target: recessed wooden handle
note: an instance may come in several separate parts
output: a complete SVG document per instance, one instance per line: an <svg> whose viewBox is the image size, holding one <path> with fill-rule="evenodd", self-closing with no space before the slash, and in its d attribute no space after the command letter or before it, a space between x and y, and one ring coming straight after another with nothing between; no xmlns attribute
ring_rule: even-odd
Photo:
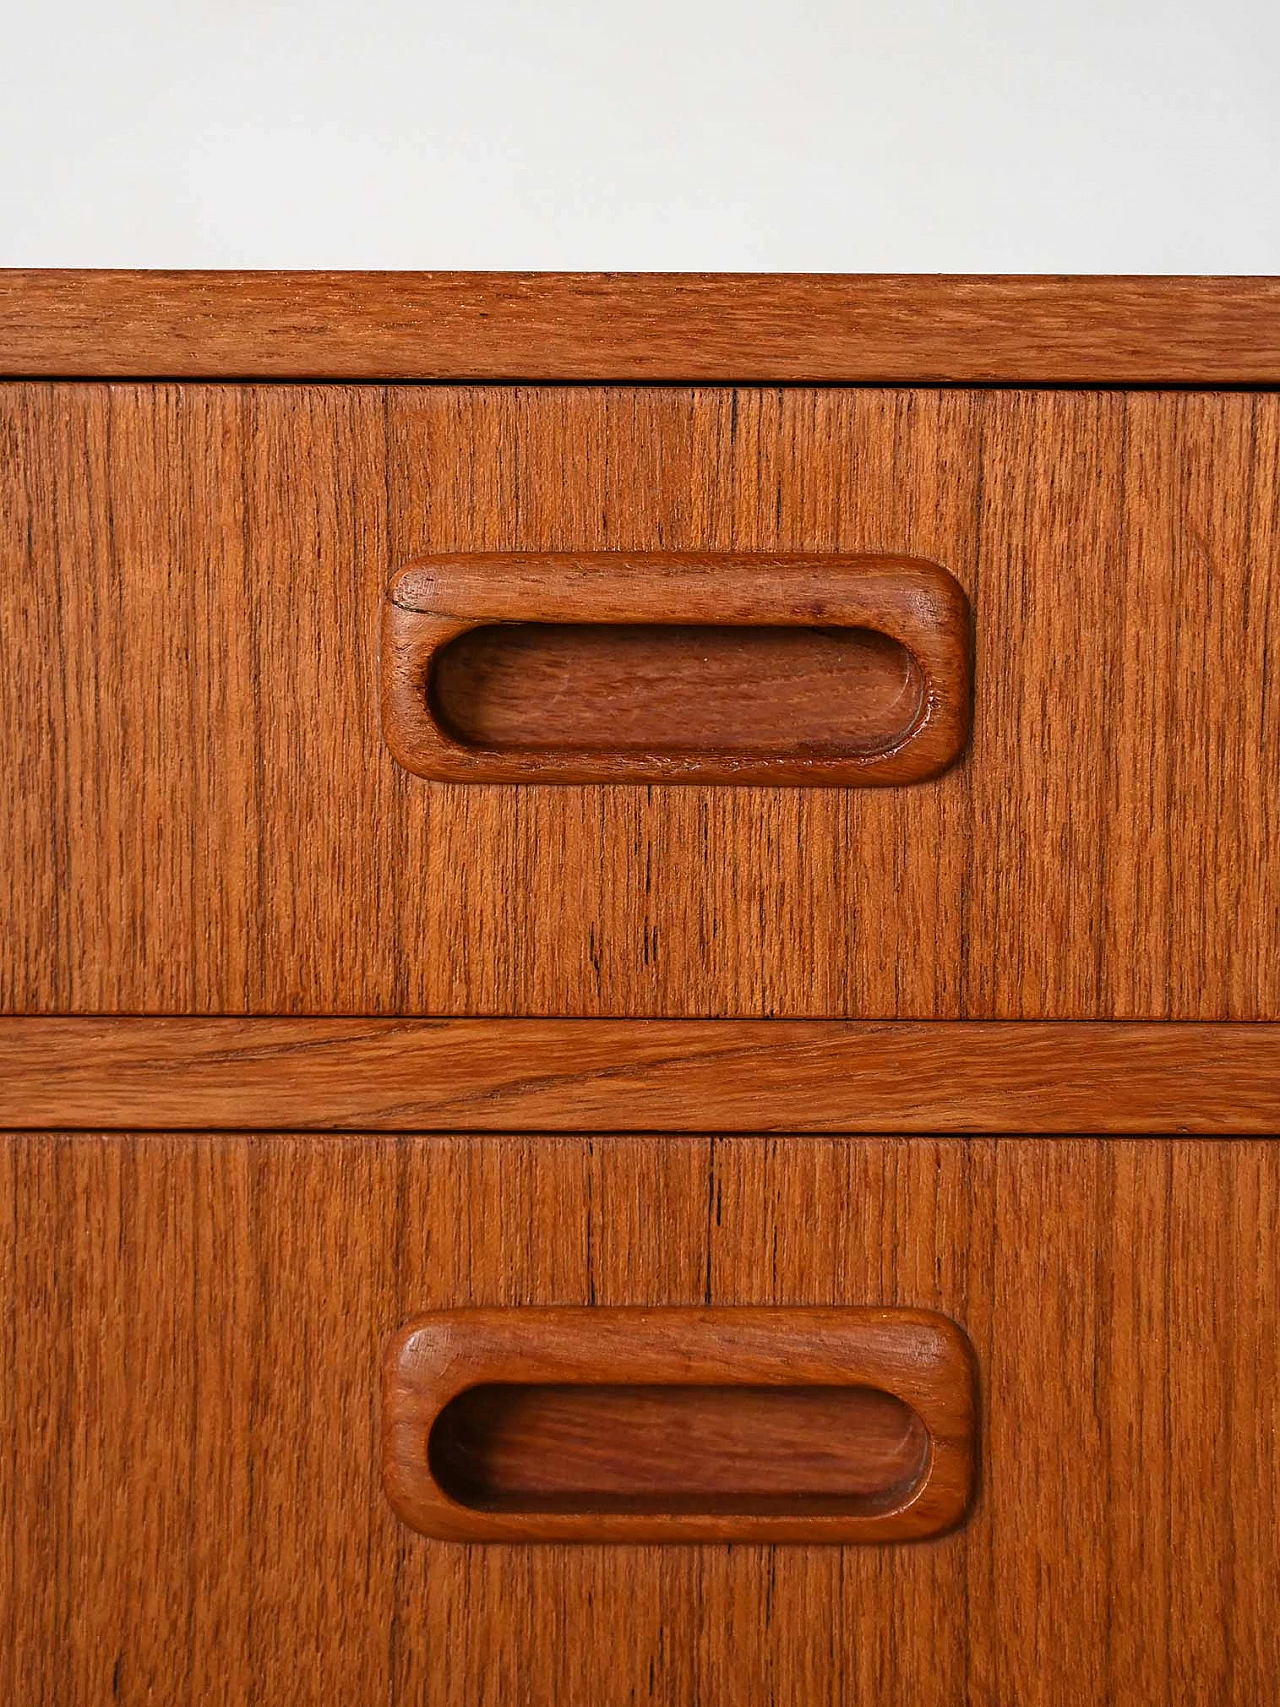
<svg viewBox="0 0 1280 1707"><path fill-rule="evenodd" d="M943 770L963 750L971 720L971 622L966 595L946 569L922 560L882 556L818 558L615 553L485 556L420 559L395 576L384 615L383 726L396 760L419 775L452 780L562 782L601 781L876 785L913 783Z"/></svg>
<svg viewBox="0 0 1280 1707"><path fill-rule="evenodd" d="M937 1535L962 1521L976 1478L976 1379L970 1343L955 1323L933 1312L869 1308L725 1309L545 1308L446 1312L423 1317L400 1332L388 1351L384 1395L384 1482L392 1506L406 1523L429 1536L465 1540L722 1541L871 1542Z"/></svg>

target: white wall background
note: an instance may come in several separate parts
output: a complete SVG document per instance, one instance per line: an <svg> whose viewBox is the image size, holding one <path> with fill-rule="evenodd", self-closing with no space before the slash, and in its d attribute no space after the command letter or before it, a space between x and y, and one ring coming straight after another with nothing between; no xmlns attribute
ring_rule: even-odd
<svg viewBox="0 0 1280 1707"><path fill-rule="evenodd" d="M0 40L0 264L78 266L1229 272L1280 272L1280 0L605 0L366 0L365 4L276 0L76 0L12 6Z"/></svg>

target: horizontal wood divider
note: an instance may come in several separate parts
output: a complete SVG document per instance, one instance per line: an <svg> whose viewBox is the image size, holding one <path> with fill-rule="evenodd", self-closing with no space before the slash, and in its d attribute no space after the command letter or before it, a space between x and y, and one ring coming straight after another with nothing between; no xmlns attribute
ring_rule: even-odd
<svg viewBox="0 0 1280 1707"><path fill-rule="evenodd" d="M0 269L0 374L9 376L437 380L1250 385L1280 382L1280 278L1145 277L168 271Z"/></svg>
<svg viewBox="0 0 1280 1707"><path fill-rule="evenodd" d="M1280 1132L1280 1024L669 1020L18 1017L0 1019L0 1127L53 1129L894 1133L1035 1132L1266 1134Z"/></svg>

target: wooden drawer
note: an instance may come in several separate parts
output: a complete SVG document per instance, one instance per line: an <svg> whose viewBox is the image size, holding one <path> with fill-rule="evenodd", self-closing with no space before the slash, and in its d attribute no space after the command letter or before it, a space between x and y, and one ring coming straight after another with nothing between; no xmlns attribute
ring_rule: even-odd
<svg viewBox="0 0 1280 1707"><path fill-rule="evenodd" d="M0 1516L0 1699L51 1707L153 1702L730 1703L779 1702L1254 1707L1280 1690L1280 1147L1280 881L1274 632L1280 619L1280 280L767 280L0 273ZM772 623L774 559L803 556L812 640L824 570L892 559L949 614L958 763L945 745L860 787L744 786L736 760L679 787L610 782L429 781L395 762L380 717L384 604L406 563L445 557L469 607L536 623L527 589L587 575L594 619L671 627L660 601L614 599L655 553L705 628L744 603ZM539 1306L571 1306L575 1354L621 1333L592 1415L644 1416L670 1456L761 1419L749 1491L704 1472L675 1546L665 1507L602 1529L580 1478L571 1523L528 1524L530 1490L468 1505L457 1468L487 1438L456 1404L456 1345L489 1389L522 1383L547 1439L589 1437L580 1391L526 1341ZM419 564L404 652L416 670L449 627ZM643 1409L697 1339L704 1360L680 1426ZM819 1467L779 1505L760 1440L795 1439ZM827 1466L853 1462L850 1393L881 1470L856 1464L822 1546L804 1523L836 1511ZM711 1486L785 1523L772 1532L703 1522ZM426 674L397 752L433 764ZM504 553L533 564L516 602L492 598ZM437 1474L435 1415L462 1454Z"/></svg>
<svg viewBox="0 0 1280 1707"><path fill-rule="evenodd" d="M0 1152L0 1270L6 1277L0 1505L8 1566L0 1576L0 1692L22 1703L378 1700L559 1703L897 1699L931 1707L1082 1700L1257 1707L1280 1674L1278 1505L1280 1482L1280 1149L1263 1140L267 1136L10 1136ZM379 1360L393 1330L425 1308L565 1304L901 1305L941 1310L966 1328L978 1357L983 1462L977 1504L966 1526L935 1542L849 1548L468 1546L419 1538L394 1518L378 1484Z"/></svg>
<svg viewBox="0 0 1280 1707"><path fill-rule="evenodd" d="M1280 858L1270 800L1280 749L1280 705L1266 662L1280 614L1280 403L1274 393L1033 389L47 383L1 388L0 731L0 885L9 926L0 945L0 1004L8 1012L380 1013L1255 1019L1280 1018ZM451 785L409 776L392 761L379 724L379 623L388 576L415 554L515 550L905 553L945 565L972 598L976 645L974 727L968 754L941 778L883 789Z"/></svg>

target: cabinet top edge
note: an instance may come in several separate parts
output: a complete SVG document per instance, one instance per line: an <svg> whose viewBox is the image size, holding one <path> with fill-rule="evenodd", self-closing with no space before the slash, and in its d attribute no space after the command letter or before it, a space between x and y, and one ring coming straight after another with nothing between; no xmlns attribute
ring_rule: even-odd
<svg viewBox="0 0 1280 1707"><path fill-rule="evenodd" d="M652 383L1272 386L1280 383L1280 277L564 273L0 269L0 377L20 378Z"/></svg>

